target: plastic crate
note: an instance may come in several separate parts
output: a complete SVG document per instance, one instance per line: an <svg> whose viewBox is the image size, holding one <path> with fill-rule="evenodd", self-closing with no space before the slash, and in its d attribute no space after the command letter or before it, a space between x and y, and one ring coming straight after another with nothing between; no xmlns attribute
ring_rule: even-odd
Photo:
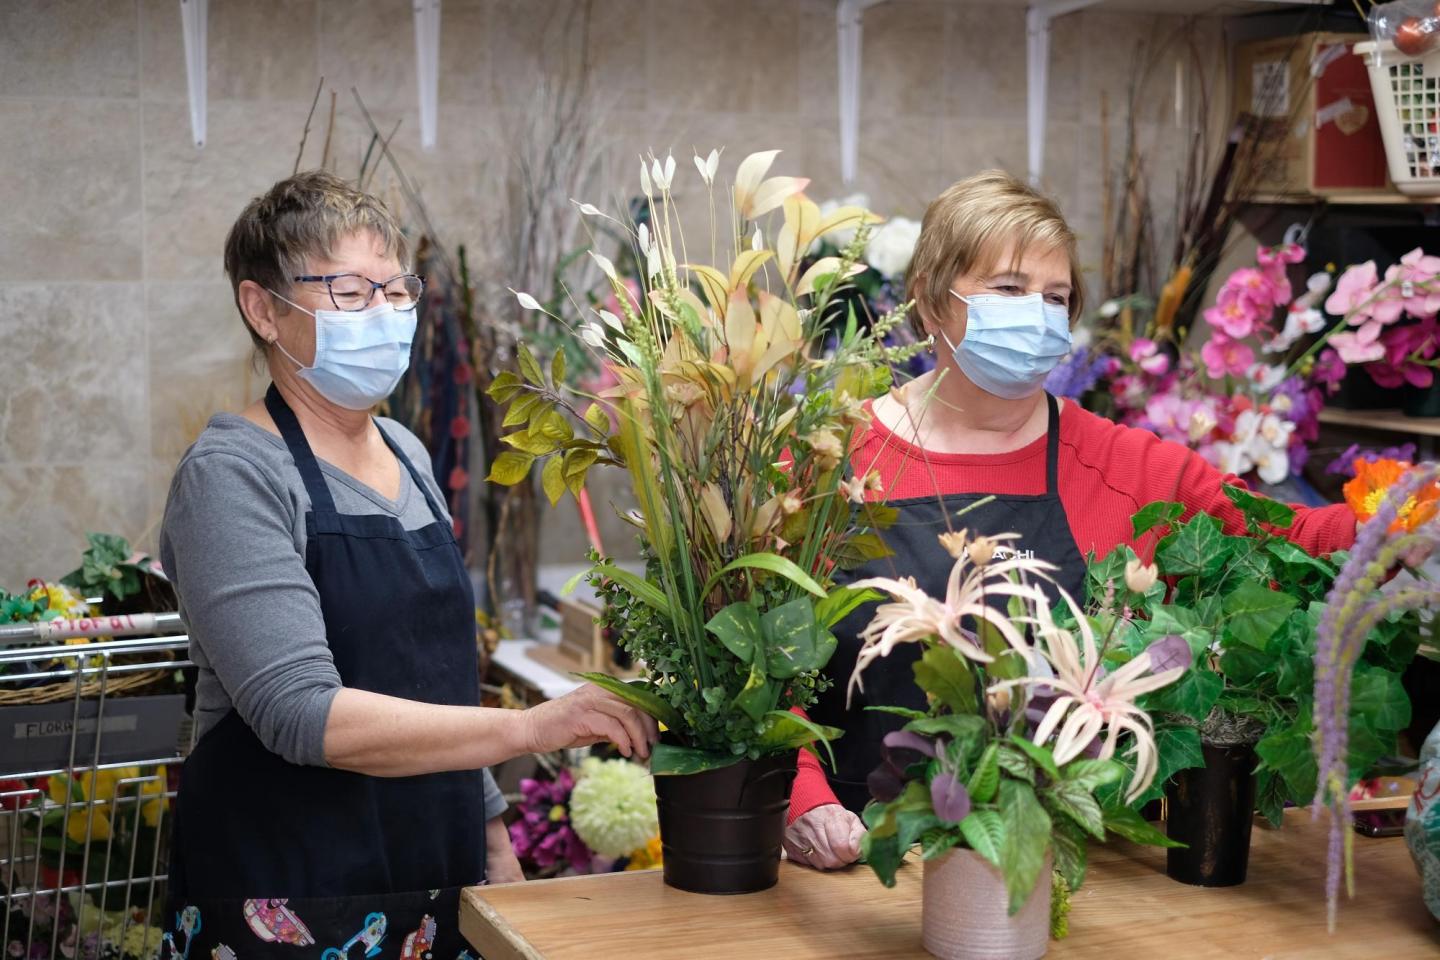
<svg viewBox="0 0 1440 960"><path fill-rule="evenodd" d="M1440 49L1418 56L1405 55L1388 41L1357 43L1355 52L1364 57L1370 78L1391 180L1398 191L1409 195L1440 197Z"/></svg>

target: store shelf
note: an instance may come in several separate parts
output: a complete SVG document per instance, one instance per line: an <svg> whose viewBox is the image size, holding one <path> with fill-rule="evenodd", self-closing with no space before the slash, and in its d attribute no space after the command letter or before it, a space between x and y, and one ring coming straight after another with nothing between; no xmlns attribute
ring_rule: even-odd
<svg viewBox="0 0 1440 960"><path fill-rule="evenodd" d="M1427 418L1409 417L1397 410L1351 410L1326 407L1318 414L1321 423L1339 426L1347 426L1383 432L1431 437L1440 437L1440 418Z"/></svg>
<svg viewBox="0 0 1440 960"><path fill-rule="evenodd" d="M1321 204L1339 206L1428 206L1440 204L1440 197L1417 197L1389 191L1330 195L1326 196L1297 194L1258 194L1249 199L1249 203L1259 205L1292 205L1309 206Z"/></svg>

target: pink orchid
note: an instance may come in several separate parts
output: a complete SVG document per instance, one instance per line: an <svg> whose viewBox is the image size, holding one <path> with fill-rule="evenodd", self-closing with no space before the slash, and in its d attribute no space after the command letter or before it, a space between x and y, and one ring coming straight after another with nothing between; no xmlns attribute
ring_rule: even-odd
<svg viewBox="0 0 1440 960"><path fill-rule="evenodd" d="M1422 319L1435 317L1440 311L1440 265L1440 257L1425 254L1421 248L1416 248L1401 258L1398 275L1402 283L1401 293L1405 312L1410 315Z"/></svg>
<svg viewBox="0 0 1440 960"><path fill-rule="evenodd" d="M1343 332L1332 335L1329 342L1345 364L1363 364L1383 359L1386 351L1384 345L1378 341L1381 330L1380 324L1367 323L1354 332Z"/></svg>
<svg viewBox="0 0 1440 960"><path fill-rule="evenodd" d="M1332 315L1344 317L1349 324L1356 327L1371 326L1376 328L1365 337L1366 342L1373 341L1379 335L1379 327L1395 322L1404 312L1404 301L1399 284L1377 292L1378 275L1374 260L1347 269L1326 301L1325 310ZM1399 270L1397 265L1391 267L1386 276L1386 283L1399 280Z"/></svg>
<svg viewBox="0 0 1440 960"><path fill-rule="evenodd" d="M1239 376L1244 374L1255 361L1254 350L1244 343L1217 332L1203 346L1201 353L1210 377L1216 379L1229 375Z"/></svg>
<svg viewBox="0 0 1440 960"><path fill-rule="evenodd" d="M1160 376L1167 372L1170 366L1170 358L1159 351L1158 345L1152 340L1145 338L1137 338L1132 343L1130 350L1130 358L1139 365L1142 370L1153 375Z"/></svg>
<svg viewBox="0 0 1440 960"><path fill-rule="evenodd" d="M1283 270L1286 266L1300 263L1304 261L1306 253L1304 248L1297 244L1291 243L1286 243L1271 247L1259 247L1257 251L1257 261L1263 268L1276 268Z"/></svg>
<svg viewBox="0 0 1440 960"><path fill-rule="evenodd" d="M1216 305L1204 311L1204 317L1211 326L1222 331L1231 338L1239 339L1249 336L1263 317L1250 300L1242 295L1238 288L1232 287L1227 284L1217 298Z"/></svg>
<svg viewBox="0 0 1440 960"><path fill-rule="evenodd" d="M1266 314L1275 306L1286 304L1290 297L1289 282L1282 277L1278 278L1284 285L1283 291L1278 288L1277 278L1257 268L1246 267L1236 270L1226 281L1225 288L1236 290L1241 298L1250 302L1257 313Z"/></svg>

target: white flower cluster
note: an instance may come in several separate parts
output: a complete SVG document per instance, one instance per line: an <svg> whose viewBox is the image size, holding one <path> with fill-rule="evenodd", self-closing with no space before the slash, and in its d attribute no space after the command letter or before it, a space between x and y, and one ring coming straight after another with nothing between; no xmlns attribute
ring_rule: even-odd
<svg viewBox="0 0 1440 960"><path fill-rule="evenodd" d="M658 817L653 779L643 767L621 759L603 760L591 756L581 763L578 779L571 795L569 809L571 824L579 837L591 850L602 856L616 858L628 855L646 845L658 831Z"/></svg>
<svg viewBox="0 0 1440 960"><path fill-rule="evenodd" d="M864 253L868 264L887 279L896 280L902 278L910 263L920 234L921 225L918 221L896 216L881 225L871 235ZM865 194L856 194L835 200L827 201L819 206L822 216L828 216L836 210L848 206L868 208L869 202ZM824 240L842 250L852 242L859 224L853 227L833 231Z"/></svg>

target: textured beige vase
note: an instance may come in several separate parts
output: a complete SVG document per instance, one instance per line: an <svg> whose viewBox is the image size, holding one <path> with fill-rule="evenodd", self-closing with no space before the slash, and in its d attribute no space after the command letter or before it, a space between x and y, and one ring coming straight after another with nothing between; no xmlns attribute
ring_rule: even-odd
<svg viewBox="0 0 1440 960"><path fill-rule="evenodd" d="M969 849L959 849L924 864L922 927L924 948L943 960L1037 960L1046 954L1048 946L1051 894L1051 859L1048 854L1036 888L1016 915L1008 917L1005 885L1000 870Z"/></svg>

